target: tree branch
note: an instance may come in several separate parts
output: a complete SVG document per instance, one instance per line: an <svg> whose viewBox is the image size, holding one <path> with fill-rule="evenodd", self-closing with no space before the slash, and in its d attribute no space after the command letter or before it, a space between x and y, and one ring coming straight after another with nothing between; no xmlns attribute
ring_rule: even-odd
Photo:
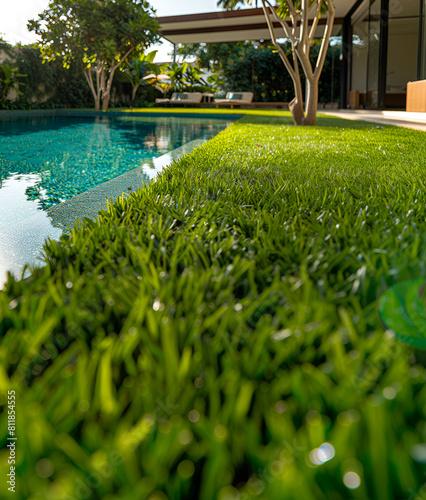
<svg viewBox="0 0 426 500"><path fill-rule="evenodd" d="M300 44L302 45L304 53L306 53L306 51L305 51L308 41L308 26L309 4L309 0L301 0L301 8L302 14L300 34L299 41L300 39Z"/></svg>
<svg viewBox="0 0 426 500"><path fill-rule="evenodd" d="M290 14L295 14L296 12L295 7L294 9L294 5L292 1L293 0L287 0L287 4L289 8L290 12Z"/></svg>
<svg viewBox="0 0 426 500"><path fill-rule="evenodd" d="M96 91L94 87L93 80L91 72L91 68L85 68L87 69L83 69L83 72L90 89L92 92L94 98L96 101Z"/></svg>
<svg viewBox="0 0 426 500"><path fill-rule="evenodd" d="M330 38L332 31L334 22L335 12L333 0L325 0L327 7L328 11L327 22L321 45L319 54L318 56L314 73L314 78L318 79L321 73L325 60Z"/></svg>
<svg viewBox="0 0 426 500"><path fill-rule="evenodd" d="M282 60L292 79L295 86L301 82L297 80L297 76L292 66L282 48L278 44L272 22L269 16L267 8L265 4L268 3L270 8L274 11L273 7L269 4L268 0L262 0L262 6L268 27L271 37L272 41L278 52L280 57Z"/></svg>
<svg viewBox="0 0 426 500"><path fill-rule="evenodd" d="M281 25L284 31L287 38L294 42L295 40L293 34L290 34L290 28L286 21L279 16L276 12L274 7L270 4L269 0L262 0L262 6L268 25L269 30L272 36L270 25L270 23L272 27L272 25L270 21L269 16L266 5L269 7L270 11L274 17ZM294 15L297 15L294 10ZM272 29L273 31L273 26Z"/></svg>
<svg viewBox="0 0 426 500"><path fill-rule="evenodd" d="M120 66L125 59L129 56L132 51L134 51L135 47L132 47L120 60L115 66L113 66L114 71Z"/></svg>
<svg viewBox="0 0 426 500"><path fill-rule="evenodd" d="M321 7L322 5L322 0L318 0L316 12L313 21L309 35L309 43L311 43L314 37L316 29L318 25Z"/></svg>

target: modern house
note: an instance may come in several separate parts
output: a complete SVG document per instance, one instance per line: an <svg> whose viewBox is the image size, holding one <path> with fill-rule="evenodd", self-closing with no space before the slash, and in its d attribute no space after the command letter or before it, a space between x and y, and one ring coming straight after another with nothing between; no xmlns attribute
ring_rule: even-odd
<svg viewBox="0 0 426 500"><path fill-rule="evenodd" d="M340 108L359 107L382 109L387 108L405 108L407 103L407 82L426 80L426 44L425 27L426 0L334 0L336 14L333 35L342 37L341 70L341 87ZM270 39L262 8L249 9L165 17L158 18L162 36L172 43L207 43ZM426 83L409 87L412 95L415 87L415 107L425 109L411 109L418 111L426 111ZM277 36L283 36L282 28L275 22ZM321 36L321 25L325 25L325 20L321 19L317 32Z"/></svg>

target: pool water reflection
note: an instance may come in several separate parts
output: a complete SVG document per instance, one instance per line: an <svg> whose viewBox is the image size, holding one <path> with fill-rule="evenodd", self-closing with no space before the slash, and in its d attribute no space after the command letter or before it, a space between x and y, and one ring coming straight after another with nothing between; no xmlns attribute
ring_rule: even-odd
<svg viewBox="0 0 426 500"><path fill-rule="evenodd" d="M228 122L216 119L164 117L119 117L78 118L62 117L42 117L29 120L12 120L0 121L0 204L8 203L9 209L0 211L0 226L9 225L32 214L34 209L34 201L39 201L39 209L47 209L93 187L135 168L140 167L149 160L175 149L195 139L209 139L225 128ZM23 200L22 189L27 196Z"/></svg>
<svg viewBox="0 0 426 500"><path fill-rule="evenodd" d="M107 198L115 198L128 189L133 189L150 181L159 170L153 167L158 157L160 169L166 164L165 159L177 158L188 151L213 137L237 118L182 116L130 116L71 117L56 117L48 116L19 119L0 120L0 289L7 271L18 273L26 262L34 264L39 255L45 238L58 239L69 222L84 216L94 216ZM67 214L64 220L62 206ZM88 203L85 211L85 196ZM168 152L171 156L161 156Z"/></svg>

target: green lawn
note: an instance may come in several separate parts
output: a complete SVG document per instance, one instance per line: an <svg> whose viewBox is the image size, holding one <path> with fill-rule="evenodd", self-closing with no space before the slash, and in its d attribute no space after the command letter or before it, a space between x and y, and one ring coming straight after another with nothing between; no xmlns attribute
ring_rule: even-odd
<svg viewBox="0 0 426 500"><path fill-rule="evenodd" d="M16 282L11 277L0 297L0 391L15 389L17 402L18 499L191 500L300 500L424 500L426 450L415 446L426 442L425 354L400 342L380 325L376 301L391 284L410 279L426 278L426 136L423 132L331 118L319 118L317 128L293 127L289 112L245 111L246 116L200 148L165 170L153 183L128 198L119 200L95 222L86 220L84 226L45 248L47 265L26 281ZM0 457L5 478L7 454L3 445ZM5 479L0 484L0 498L8 498ZM0 417L4 429L6 414Z"/></svg>

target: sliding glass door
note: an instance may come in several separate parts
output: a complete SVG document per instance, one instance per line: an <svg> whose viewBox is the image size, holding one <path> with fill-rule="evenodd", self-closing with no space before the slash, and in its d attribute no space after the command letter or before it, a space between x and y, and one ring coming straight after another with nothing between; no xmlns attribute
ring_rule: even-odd
<svg viewBox="0 0 426 500"><path fill-rule="evenodd" d="M367 75L366 107L371 108L377 108L378 104L379 76L380 32L380 0L374 0L370 3L368 29L368 52Z"/></svg>

